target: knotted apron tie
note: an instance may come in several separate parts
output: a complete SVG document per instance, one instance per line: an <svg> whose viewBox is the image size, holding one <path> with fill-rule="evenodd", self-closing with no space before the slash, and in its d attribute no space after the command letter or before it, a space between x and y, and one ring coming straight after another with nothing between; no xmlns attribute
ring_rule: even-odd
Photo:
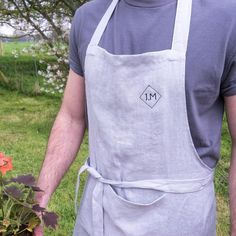
<svg viewBox="0 0 236 236"><path fill-rule="evenodd" d="M103 236L103 209L102 205L103 195L103 190L104 184L108 184L119 187L126 188L134 188L151 189L165 192L166 193L189 193L199 191L203 189L206 185L213 181L214 177L214 172L210 174L204 178L188 179L149 179L133 181L123 181L107 179L102 176L94 167L90 166L89 156L79 170L78 175L75 194L75 214L79 213L78 212L78 197L80 182L80 176L86 169L91 176L98 180L93 191L92 203L93 217L93 224L96 225L94 236ZM102 227L98 227L99 224Z"/></svg>

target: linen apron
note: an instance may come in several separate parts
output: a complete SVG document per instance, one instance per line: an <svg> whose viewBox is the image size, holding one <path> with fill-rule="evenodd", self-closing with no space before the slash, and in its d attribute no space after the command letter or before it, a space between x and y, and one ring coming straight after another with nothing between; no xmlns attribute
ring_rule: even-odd
<svg viewBox="0 0 236 236"><path fill-rule="evenodd" d="M84 164L79 171L76 192L76 203L79 188L80 176L86 169L89 173L78 210L73 236L207 236L214 236L216 232L216 208L214 184L214 170L207 166L200 158L194 146L189 127L186 104L185 83L185 66L192 7L192 0L178 0L173 38L172 48L167 50L148 52L132 55L114 55L98 45L107 24L119 1L113 0L98 25L88 46L85 59L85 84L88 120L89 150L89 155Z"/></svg>

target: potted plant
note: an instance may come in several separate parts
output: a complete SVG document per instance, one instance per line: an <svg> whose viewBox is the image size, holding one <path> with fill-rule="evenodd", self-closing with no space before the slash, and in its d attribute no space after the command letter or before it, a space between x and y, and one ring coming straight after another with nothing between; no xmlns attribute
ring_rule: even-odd
<svg viewBox="0 0 236 236"><path fill-rule="evenodd" d="M18 176L14 178L6 178L5 176L8 171L13 170L12 161L11 157L7 157L2 153L0 151L0 236L11 236L15 235L22 236L28 236L33 235L34 228L41 224L45 224L45 227L50 227L55 229L57 225L57 220L58 216L54 212L50 212L45 209L40 207L36 201L34 197L35 192L41 191L36 185L35 179L31 174Z"/></svg>

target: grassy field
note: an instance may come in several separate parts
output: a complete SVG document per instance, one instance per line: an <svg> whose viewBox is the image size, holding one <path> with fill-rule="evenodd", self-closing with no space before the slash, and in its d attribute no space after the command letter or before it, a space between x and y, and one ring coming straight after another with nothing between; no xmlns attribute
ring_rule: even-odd
<svg viewBox="0 0 236 236"><path fill-rule="evenodd" d="M20 43L16 41L17 42L4 43L4 56L12 56L12 51L15 51L13 50L20 52L23 48L28 47L33 43L29 42L22 42Z"/></svg>
<svg viewBox="0 0 236 236"><path fill-rule="evenodd" d="M9 91L0 87L0 95L1 99L0 108L0 150L13 158L14 171L10 172L11 175L15 175L25 173L31 173L36 176L37 176L43 159L49 133L52 124L60 104L60 100L51 98L39 97L31 97L22 95L17 92ZM60 216L59 228L55 233L48 231L46 235L51 236L56 235L61 236L72 235L71 231L72 231L74 220L74 191L76 180L77 171L87 154L87 135L78 155L79 156L63 180L53 197L49 207L57 212ZM84 175L82 179L82 186L84 183Z"/></svg>
<svg viewBox="0 0 236 236"><path fill-rule="evenodd" d="M0 72L6 76L8 80L7 82L2 79L0 73L0 85L10 90L17 90L25 94L30 95L34 95L38 94L38 84L42 86L43 82L42 77L38 75L37 70L45 70L46 64L40 64L39 61L43 55L38 54L34 57L31 55L26 53L20 54L23 48L26 48L33 43L28 42L20 43L12 42L10 43L4 43L4 56L0 56ZM47 55L42 58L46 61L50 62L56 59L51 56L47 56ZM13 58L12 51L18 52L19 56L18 58Z"/></svg>
<svg viewBox="0 0 236 236"><path fill-rule="evenodd" d="M58 97L40 96L32 96L32 94L17 91L17 88L10 90L0 85L0 96L1 100L0 105L0 151L4 152L8 155L13 157L14 170L9 174L14 175L25 173L31 173L37 176L43 159L50 130L62 100ZM75 218L73 206L74 196L74 189L78 170L88 153L88 140L87 133L76 160L56 191L49 205L50 209L56 211L60 216L59 227L56 232L47 231L45 236L64 236L71 235ZM217 209L218 215L217 236L229 236L229 216L227 174L229 166L230 152L231 143L226 123L224 120L222 138L221 159L216 172L215 184L217 195ZM32 66L30 57L21 59L25 61L24 68L26 68L28 63L28 69L23 69L19 69L25 84L28 84L30 79L34 81L34 67ZM10 56L10 50L23 47L24 45L12 44L6 44L6 55L0 59L0 71L2 67L1 62L8 60L8 62L14 64L15 59ZM8 67L3 72L9 77L14 76ZM82 180L81 188L83 188L85 179L88 174L84 174ZM33 89L29 84L27 89Z"/></svg>

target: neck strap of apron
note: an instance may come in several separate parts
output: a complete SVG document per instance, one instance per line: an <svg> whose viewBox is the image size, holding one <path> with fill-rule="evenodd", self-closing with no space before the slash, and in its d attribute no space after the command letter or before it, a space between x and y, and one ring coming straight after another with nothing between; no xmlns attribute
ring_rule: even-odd
<svg viewBox="0 0 236 236"><path fill-rule="evenodd" d="M175 23L173 37L172 46L172 50L174 50L186 53L187 49L189 34L190 24L191 20L192 4L192 0L177 0L177 7L175 19ZM99 23L93 35L89 44L97 46L105 30L109 20L111 17L119 1L120 0L112 0L112 1L102 18Z"/></svg>

